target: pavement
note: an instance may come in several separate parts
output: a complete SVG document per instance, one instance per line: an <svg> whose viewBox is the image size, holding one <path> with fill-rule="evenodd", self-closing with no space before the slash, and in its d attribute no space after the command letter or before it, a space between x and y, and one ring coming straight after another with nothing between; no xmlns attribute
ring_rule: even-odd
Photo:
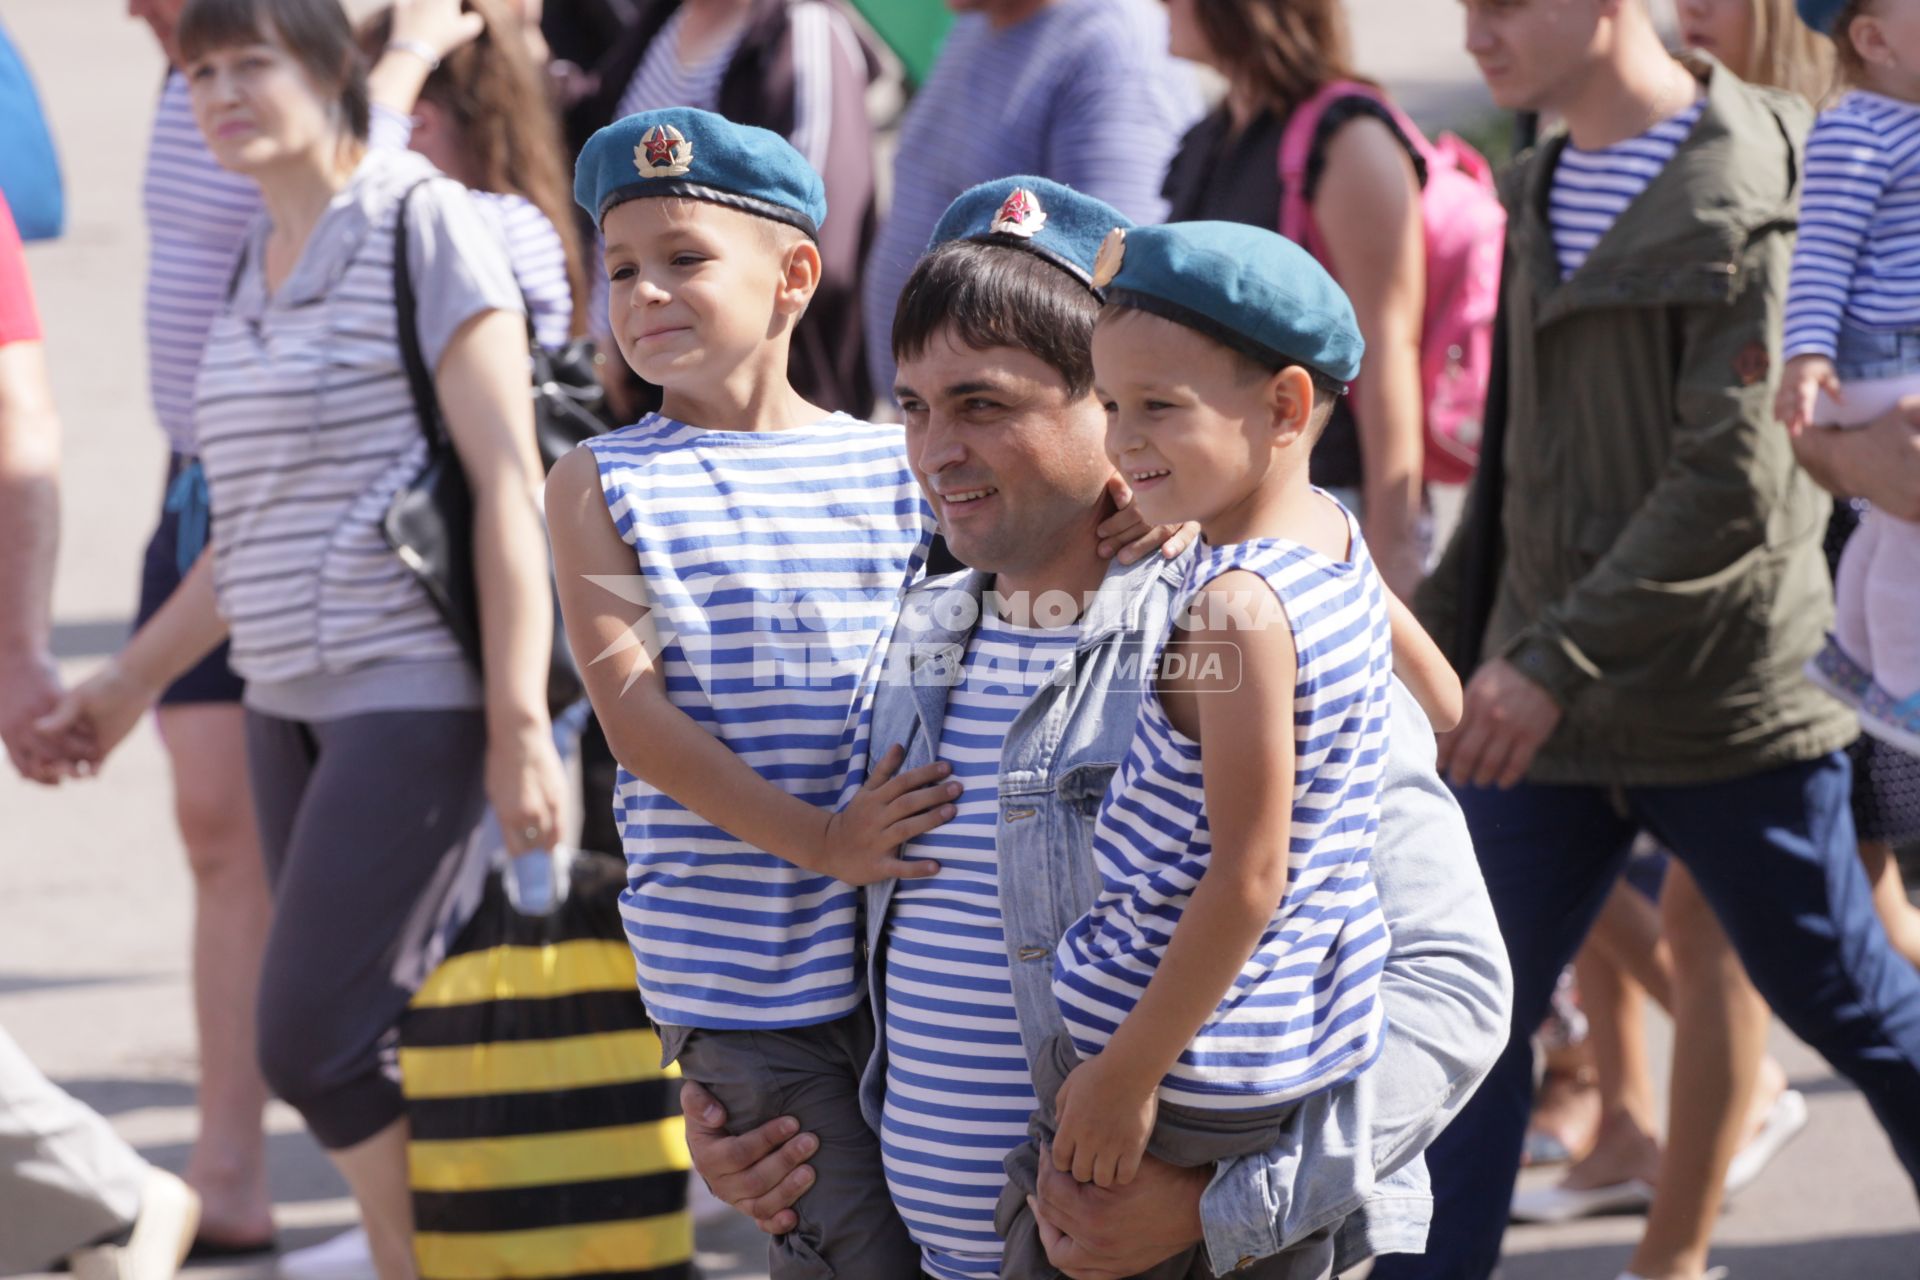
<svg viewBox="0 0 1920 1280"><path fill-rule="evenodd" d="M190 884L170 815L165 763L150 724L138 730L95 783L44 791L0 775L0 1021L52 1077L104 1113L154 1163L181 1169L194 1139L194 1063L186 956ZM55 645L70 678L87 670L124 638L136 595L138 556L157 502L164 448L148 412L140 306L144 259L139 200L143 149L162 67L145 29L108 0L6 0L3 19L36 72L67 166L70 230L60 242L29 248L66 435L65 492ZM1775 1047L1812 1106L1811 1126L1724 1216L1714 1257L1740 1280L1913 1277L1920 1248L1920 1210L1861 1098L1783 1031ZM1443 0L1348 0L1360 37L1360 64L1392 86L1424 120L1452 122L1486 111L1486 102L1458 45L1458 7ZM314 1243L351 1224L354 1211L339 1180L290 1110L276 1104L269 1113L271 1174L282 1240L290 1247ZM1509 1235L1508 1280L1612 1277L1625 1263L1639 1220L1620 1217L1567 1227L1518 1229ZM742 1223L700 1232L701 1264L713 1280L759 1280L760 1240ZM197 1279L270 1277L270 1265L192 1268Z"/></svg>

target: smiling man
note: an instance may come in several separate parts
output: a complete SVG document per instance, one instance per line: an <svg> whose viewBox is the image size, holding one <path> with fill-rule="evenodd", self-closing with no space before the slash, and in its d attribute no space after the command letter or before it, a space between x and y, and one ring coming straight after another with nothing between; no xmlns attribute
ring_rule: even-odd
<svg viewBox="0 0 1920 1280"><path fill-rule="evenodd" d="M1477 1086L1506 1020L1507 974L1458 811L1434 772L1434 739L1414 701L1397 685L1376 872L1393 943L1381 987L1391 1031L1379 1062L1356 1083L1306 1101L1274 1151L1210 1168L1177 1169L1149 1158L1129 1186L1102 1189L1007 1159L1023 1141L1034 1102L1032 1059L1062 1027L1051 989L1055 944L1093 897L1092 814L1132 732L1144 683L1126 667L1145 639L1163 633L1191 555L1109 564L1088 536L1112 510L1103 408L1093 394L1089 344L1100 301L1089 280L1098 243L1123 217L1101 203L1035 177L976 187L953 204L903 292L892 335L911 461L955 554L972 571L924 583L911 592L872 711L870 742L906 745L908 767L944 759L964 786L956 818L902 852L939 861L939 874L869 889L870 989L880 1036L862 1091L867 1118L880 1132L889 1186L931 1277L988 1280L1001 1272L994 1206L1009 1177L1035 1191L1038 1227L1052 1264L1084 1280L1131 1276L1181 1257L1193 1275L1321 1276L1329 1237L1341 1268L1366 1255L1422 1247L1428 1218L1422 1150ZM713 1099L690 1087L684 1099L695 1162L718 1194L778 1233L793 1224L788 1207L810 1184L814 1139L785 1118L732 1138Z"/></svg>

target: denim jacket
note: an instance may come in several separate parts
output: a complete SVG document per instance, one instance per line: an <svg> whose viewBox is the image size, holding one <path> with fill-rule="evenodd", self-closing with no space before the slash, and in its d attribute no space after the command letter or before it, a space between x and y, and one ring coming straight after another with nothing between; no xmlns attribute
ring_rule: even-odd
<svg viewBox="0 0 1920 1280"><path fill-rule="evenodd" d="M1396 681L1387 776L1374 868L1393 943L1381 983L1389 1031L1380 1059L1355 1081L1302 1102L1277 1146L1264 1156L1221 1163L1201 1202L1207 1258L1216 1275L1269 1259L1260 1277L1288 1277L1283 1251L1318 1231L1336 1232L1336 1270L1384 1252L1420 1252L1433 1205L1421 1153L1477 1088L1507 1042L1511 984L1504 950L1460 810L1434 770L1434 735L1416 703ZM1099 888L1090 845L1097 807L1131 737L1144 685L1140 660L1166 633L1191 554L1112 568L1084 612L1075 662L1061 664L1006 733L999 784L1000 902L1022 1040L1030 1061L1064 1027L1051 990L1054 949L1067 928L1091 906ZM992 578L967 572L919 584L907 597L871 713L873 750L904 743L906 770L933 761L944 721L948 686ZM867 888L868 975L876 1022L885 1027L883 959L892 880ZM886 1068L883 1033L861 1084L867 1121L880 1126Z"/></svg>

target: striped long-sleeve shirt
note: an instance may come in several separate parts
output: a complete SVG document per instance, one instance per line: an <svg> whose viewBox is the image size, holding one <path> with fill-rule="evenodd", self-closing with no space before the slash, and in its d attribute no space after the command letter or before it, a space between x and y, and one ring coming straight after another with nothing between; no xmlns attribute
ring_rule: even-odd
<svg viewBox="0 0 1920 1280"><path fill-rule="evenodd" d="M1819 117L1807 141L1799 234L1792 261L1785 321L1785 356L1834 355L1843 318L1867 328L1889 330L1920 328L1920 105L1856 90Z"/></svg>
<svg viewBox="0 0 1920 1280"><path fill-rule="evenodd" d="M870 372L881 400L892 401L891 327L899 295L941 215L956 196L976 184L1019 172L1048 177L1106 201L1139 223L1160 222L1167 211L1162 185L1174 147L1200 114L1200 101L1186 70L1167 53L1167 19L1152 0L1056 0L1022 22L997 30L983 14L964 14L954 22L937 63L906 114L894 163L893 204L867 263L862 307Z"/></svg>

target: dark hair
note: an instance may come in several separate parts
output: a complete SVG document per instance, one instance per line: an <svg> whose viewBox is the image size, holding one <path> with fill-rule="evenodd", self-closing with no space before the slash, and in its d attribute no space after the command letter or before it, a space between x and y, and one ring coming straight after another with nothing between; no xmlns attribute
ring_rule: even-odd
<svg viewBox="0 0 1920 1280"><path fill-rule="evenodd" d="M1349 80L1366 81L1353 69L1350 37L1342 0L1193 0L1195 17L1217 68L1231 84L1251 94L1261 106L1283 117L1329 83Z"/></svg>
<svg viewBox="0 0 1920 1280"><path fill-rule="evenodd" d="M182 59L189 62L214 49L252 43L279 44L322 85L335 94L350 133L363 141L369 133L370 109L365 62L339 0L187 0L175 35Z"/></svg>
<svg viewBox="0 0 1920 1280"><path fill-rule="evenodd" d="M1058 371L1074 400L1092 391L1091 339L1100 304L1087 285L1029 250L991 241L962 240L945 243L921 258L901 292L892 327L892 348L896 361L917 357L944 331L961 344L979 351L1004 346L1027 351Z"/></svg>
<svg viewBox="0 0 1920 1280"><path fill-rule="evenodd" d="M1832 39L1839 78L1843 83L1858 86L1865 80L1866 64L1852 40L1850 29L1856 19L1870 12L1868 0L1848 0L1833 23Z"/></svg>
<svg viewBox="0 0 1920 1280"><path fill-rule="evenodd" d="M575 216L559 121L542 76L531 58L518 20L497 0L467 0L467 7L482 17L485 27L475 40L448 55L425 81L419 99L439 106L459 128L476 190L523 196L543 213L561 238L573 305L575 335L585 332L588 309L588 285L579 229ZM360 44L369 59L376 59L391 37L392 13L390 8L370 18L359 31Z"/></svg>

